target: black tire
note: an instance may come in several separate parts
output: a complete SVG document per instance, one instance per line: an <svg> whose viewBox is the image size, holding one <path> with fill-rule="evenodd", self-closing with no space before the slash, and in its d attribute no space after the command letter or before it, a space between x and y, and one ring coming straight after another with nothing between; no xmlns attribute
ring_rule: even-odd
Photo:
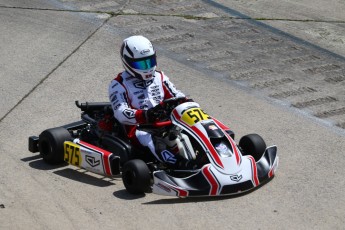
<svg viewBox="0 0 345 230"><path fill-rule="evenodd" d="M144 161L138 159L134 159L129 161L124 164L122 172L122 179L125 187L128 192L132 194L142 194L146 192L150 189L151 181L150 171L148 167Z"/></svg>
<svg viewBox="0 0 345 230"><path fill-rule="evenodd" d="M257 162L262 156L266 149L266 144L262 137L260 135L256 134L250 134L243 136L240 140L239 145L241 148L245 156L246 155L252 155Z"/></svg>
<svg viewBox="0 0 345 230"><path fill-rule="evenodd" d="M64 142L71 139L71 135L67 129L61 127L57 127L57 128L48 129L42 132L39 136L39 151L44 161L50 164L59 164L64 162Z"/></svg>

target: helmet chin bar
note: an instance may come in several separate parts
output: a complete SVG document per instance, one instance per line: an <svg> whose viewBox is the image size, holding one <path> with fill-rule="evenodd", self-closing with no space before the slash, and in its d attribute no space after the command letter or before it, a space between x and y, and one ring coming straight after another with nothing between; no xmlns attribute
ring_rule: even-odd
<svg viewBox="0 0 345 230"><path fill-rule="evenodd" d="M153 78L153 74L147 74L149 75L145 75L144 80L149 80Z"/></svg>
<svg viewBox="0 0 345 230"><path fill-rule="evenodd" d="M131 68L124 62L123 61L123 66L128 73L133 76L139 79L146 81L150 80L153 78L155 71L155 67L153 70L151 74L142 74L138 73Z"/></svg>

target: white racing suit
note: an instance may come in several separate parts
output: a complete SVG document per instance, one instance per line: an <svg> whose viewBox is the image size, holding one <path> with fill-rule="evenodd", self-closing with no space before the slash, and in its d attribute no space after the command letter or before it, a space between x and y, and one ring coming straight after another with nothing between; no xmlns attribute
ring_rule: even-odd
<svg viewBox="0 0 345 230"><path fill-rule="evenodd" d="M115 118L122 124L126 125L128 138L132 139L135 131L135 136L141 145L148 147L150 150L159 161L164 162L169 158L170 163L175 163L174 157L165 155L170 153L164 150L161 154L156 152L151 134L144 131L136 130L134 127L139 124L146 123L146 119L144 111L154 107L164 100L174 97L186 97L183 93L176 89L174 85L170 82L168 77L162 72L156 71L153 79L147 81L141 80L129 74L128 72L124 71L117 76L114 80L112 80L109 86L109 97L114 113Z"/></svg>

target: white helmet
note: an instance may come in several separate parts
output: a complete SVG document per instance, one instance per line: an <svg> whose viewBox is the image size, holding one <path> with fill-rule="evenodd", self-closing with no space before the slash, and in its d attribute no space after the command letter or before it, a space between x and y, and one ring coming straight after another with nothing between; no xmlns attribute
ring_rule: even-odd
<svg viewBox="0 0 345 230"><path fill-rule="evenodd" d="M123 42L121 49L121 57L123 64L124 68L133 76L140 78L144 80L151 80L154 76L157 64L156 59L156 53L150 41L146 38L142 36L132 36L125 39Z"/></svg>

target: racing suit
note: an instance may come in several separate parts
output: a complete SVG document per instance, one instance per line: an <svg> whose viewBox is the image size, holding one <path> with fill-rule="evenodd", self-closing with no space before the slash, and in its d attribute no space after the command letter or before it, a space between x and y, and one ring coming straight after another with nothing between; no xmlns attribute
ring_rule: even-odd
<svg viewBox="0 0 345 230"><path fill-rule="evenodd" d="M128 137L132 140L136 138L140 144L149 148L152 153L159 161L164 162L169 158L170 163L176 163L174 157L164 155L168 151L164 151L161 153L157 153L153 141L151 134L147 132L135 129L137 124L147 123L144 111L154 107L164 100L174 97L186 97L183 93L176 89L174 85L170 82L168 77L162 72L156 71L153 79L147 81L139 79L129 74L128 72L124 71L117 76L114 80L112 80L109 86L109 97L114 113L115 118L122 124L124 124L126 128Z"/></svg>

